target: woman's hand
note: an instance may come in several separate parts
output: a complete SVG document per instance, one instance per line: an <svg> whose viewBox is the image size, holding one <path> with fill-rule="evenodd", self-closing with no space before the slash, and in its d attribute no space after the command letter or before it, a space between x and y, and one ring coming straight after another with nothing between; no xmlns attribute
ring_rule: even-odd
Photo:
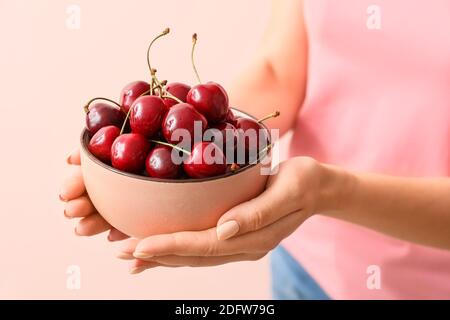
<svg viewBox="0 0 450 320"><path fill-rule="evenodd" d="M60 199L66 203L64 214L68 219L77 218L82 218L78 222L75 228L75 234L82 236L90 236L109 230L108 240L113 241L122 240L129 237L116 229L112 228L100 215L95 209L86 192L80 166L80 154L78 149L68 157L67 162L71 165L71 174L65 179L60 192Z"/></svg>
<svg viewBox="0 0 450 320"><path fill-rule="evenodd" d="M321 185L325 182L327 169L314 160L309 158L298 157L284 162L277 168L278 172L270 177L265 191L258 197L233 208L224 214L218 222L216 227L207 230L196 232L181 232L170 234L155 235L142 240L130 239L126 241L118 257L124 259L133 259L130 268L130 273L139 273L146 269L157 266L167 266L171 267L186 266L213 266L236 261L255 260L260 259L300 226L303 222L315 212L322 209L319 205L321 201L321 197L326 189Z"/></svg>

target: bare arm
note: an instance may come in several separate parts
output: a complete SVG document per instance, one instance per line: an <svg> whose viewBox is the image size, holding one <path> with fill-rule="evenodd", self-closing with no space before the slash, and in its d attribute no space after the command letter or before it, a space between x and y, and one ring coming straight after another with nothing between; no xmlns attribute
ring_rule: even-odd
<svg viewBox="0 0 450 320"><path fill-rule="evenodd" d="M271 127L280 129L280 136L290 129L293 125L298 111L304 99L306 89L307 67L307 42L303 16L303 1L295 0L272 0L272 13L268 27L256 54L251 63L241 74L231 87L230 98L232 105L260 118L276 110L282 111L282 116L267 122Z"/></svg>
<svg viewBox="0 0 450 320"><path fill-rule="evenodd" d="M417 243L446 249L450 249L450 178L405 178L363 173L350 173L334 167L328 166L327 170L329 179L326 184L329 188L324 188L324 194L319 211L325 211L326 215L367 227L394 237Z"/></svg>

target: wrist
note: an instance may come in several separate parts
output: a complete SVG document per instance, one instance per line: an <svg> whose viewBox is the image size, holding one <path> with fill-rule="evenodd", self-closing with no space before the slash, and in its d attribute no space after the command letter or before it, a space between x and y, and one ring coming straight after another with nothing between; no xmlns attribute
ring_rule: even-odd
<svg viewBox="0 0 450 320"><path fill-rule="evenodd" d="M315 213L320 214L332 215L333 212L340 212L344 210L345 204L349 202L356 184L356 178L353 173L333 165L323 164L318 164L321 168L321 175L319 184L316 208Z"/></svg>

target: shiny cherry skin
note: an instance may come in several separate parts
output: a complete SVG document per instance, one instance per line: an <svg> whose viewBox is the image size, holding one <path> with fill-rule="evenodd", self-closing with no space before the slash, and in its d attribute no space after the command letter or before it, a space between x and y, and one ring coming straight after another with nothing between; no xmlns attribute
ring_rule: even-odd
<svg viewBox="0 0 450 320"><path fill-rule="evenodd" d="M211 127L211 129L216 129L220 132L221 136L220 137L220 141L214 141L218 146L225 150L226 148L234 149L236 148L239 136L237 131L234 125L231 124L226 122L216 124Z"/></svg>
<svg viewBox="0 0 450 320"><path fill-rule="evenodd" d="M227 168L225 156L218 146L211 142L200 142L195 144L188 158L183 164L184 170L189 177L194 178L204 178L216 176L226 173Z"/></svg>
<svg viewBox="0 0 450 320"><path fill-rule="evenodd" d="M130 125L132 133L136 133L141 134L146 137L150 138L154 137L156 133L160 130L163 119L166 113L167 109L163 101L160 97L156 96L149 96L143 96L136 99L131 108L130 119Z"/></svg>
<svg viewBox="0 0 450 320"><path fill-rule="evenodd" d="M122 111L126 114L127 114L130 108L136 99L146 92L150 90L150 86L147 82L141 81L136 81L128 84L123 88L120 95L120 99L119 103L121 106Z"/></svg>
<svg viewBox="0 0 450 320"><path fill-rule="evenodd" d="M145 162L147 174L151 177L165 179L174 179L178 178L181 174L181 166L174 163L171 156L172 152L172 148L164 145L157 145L148 155Z"/></svg>
<svg viewBox="0 0 450 320"><path fill-rule="evenodd" d="M203 114L211 124L225 121L228 111L228 102L229 104L228 96L226 92L223 87L216 83L212 82L209 82L205 84L200 84L193 87L189 92L187 96L187 102L196 108L199 112Z"/></svg>
<svg viewBox="0 0 450 320"><path fill-rule="evenodd" d="M240 132L245 134L249 130L254 130L256 137L256 141L250 141L251 135L245 136L245 149L248 150L251 148L257 148L258 150L261 139L266 139L266 144L268 141L268 133L266 129L260 124L256 121L252 119L248 118L238 118L236 121L236 128L243 131Z"/></svg>
<svg viewBox="0 0 450 320"><path fill-rule="evenodd" d="M94 156L100 160L105 163L111 163L111 147L115 140L120 134L120 129L115 126L106 126L97 131L90 140L88 147L88 149Z"/></svg>
<svg viewBox="0 0 450 320"><path fill-rule="evenodd" d="M234 127L236 124L236 119L237 119L233 112L231 108L229 108L226 116L225 122L232 124Z"/></svg>
<svg viewBox="0 0 450 320"><path fill-rule="evenodd" d="M190 86L182 83L176 82L171 83L167 84L166 89L169 93L173 95L182 101L185 102L187 101L187 95L191 88ZM169 108L178 103L176 100L169 98L163 98L164 102L168 109Z"/></svg>
<svg viewBox="0 0 450 320"><path fill-rule="evenodd" d="M150 144L144 136L136 133L130 133L128 134L123 134L116 138L111 148L111 162L113 167L122 171L133 173L141 173L145 166L145 161L150 148Z"/></svg>
<svg viewBox="0 0 450 320"><path fill-rule="evenodd" d="M86 126L90 134L90 135L94 135L97 131L103 127L111 125L121 127L125 118L125 114L120 110L118 108L108 104L99 102L101 103L96 103L90 106L88 111L86 114Z"/></svg>
<svg viewBox="0 0 450 320"><path fill-rule="evenodd" d="M169 143L176 144L182 142L172 139L172 134L178 129L184 129L188 131L190 135L191 145L194 141L194 121L201 122L202 132L207 128L208 123L205 117L195 109L192 105L185 103L179 103L170 108L165 117L162 123L162 133L164 137Z"/></svg>

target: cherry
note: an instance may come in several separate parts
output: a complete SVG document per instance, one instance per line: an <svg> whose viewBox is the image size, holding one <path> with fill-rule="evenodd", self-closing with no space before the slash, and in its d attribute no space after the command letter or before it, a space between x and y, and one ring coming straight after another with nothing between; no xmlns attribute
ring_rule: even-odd
<svg viewBox="0 0 450 320"><path fill-rule="evenodd" d="M103 162L107 163L111 163L111 148L114 141L120 134L120 129L115 126L107 126L98 130L93 136L90 140L88 147L88 150L97 158Z"/></svg>
<svg viewBox="0 0 450 320"><path fill-rule="evenodd" d="M188 131L190 135L191 143L192 145L194 138L194 121L200 121L202 126L202 133L207 127L208 123L204 116L195 109L192 105L185 103L180 103L173 106L167 113L162 123L162 133L167 141L173 144L181 142L173 139L172 138L173 133L178 129L184 129Z"/></svg>
<svg viewBox="0 0 450 320"><path fill-rule="evenodd" d="M156 96L142 96L135 100L131 108L130 120L130 124L132 132L141 134L148 138L152 137L159 131L161 127L162 121L165 115L167 109L163 101L160 97Z"/></svg>
<svg viewBox="0 0 450 320"><path fill-rule="evenodd" d="M262 122L268 119L279 116L280 113L277 111L257 121L249 118L236 118L236 127L240 136L239 141L241 144L244 140L245 148L245 161L254 161L253 157L257 156L257 150L261 147L265 147L269 142L269 134L267 130L261 125ZM242 151L238 147L238 152Z"/></svg>
<svg viewBox="0 0 450 320"><path fill-rule="evenodd" d="M120 103L122 111L126 114L136 99L143 95L147 92L150 92L150 84L146 82L142 81L136 81L128 84L122 89L120 97Z"/></svg>
<svg viewBox="0 0 450 320"><path fill-rule="evenodd" d="M111 125L120 127L124 120L125 116L123 112L119 109L121 106L112 100L104 98L94 98L89 101L84 108L86 115L86 126L88 130L91 135L95 134L97 131L103 127ZM97 100L104 100L112 103L118 106L118 108L114 107L108 104L100 102L95 104L91 106L92 101L93 102Z"/></svg>
<svg viewBox="0 0 450 320"><path fill-rule="evenodd" d="M193 87L189 92L187 96L187 102L194 106L197 110L201 113L212 123L216 123L224 121L226 118L228 110L228 98L227 94L223 88L218 84L213 82L209 82L205 84L200 84Z"/></svg>
<svg viewBox="0 0 450 320"><path fill-rule="evenodd" d="M224 122L212 126L211 129L215 129L219 131L221 135L219 140L218 141L216 136L214 142L220 147L224 150L233 150L236 148L238 141L239 135L234 125L231 124L226 122Z"/></svg>
<svg viewBox="0 0 450 320"><path fill-rule="evenodd" d="M227 169L226 161L225 157L223 153L214 143L210 142L200 142L195 144L187 160L183 164L184 171L192 178L203 178L217 176L225 173Z"/></svg>
<svg viewBox="0 0 450 320"><path fill-rule="evenodd" d="M192 38L193 44L191 54L191 62L199 84L195 86L188 92L186 101L197 109L201 113L205 116L210 123L217 123L225 121L228 111L228 102L229 104L228 96L223 87L216 83L212 82L207 82L206 84L202 84L194 62L194 51L197 40L197 36L195 33Z"/></svg>
<svg viewBox="0 0 450 320"><path fill-rule="evenodd" d="M237 117L234 114L231 108L229 108L225 119L225 122L227 122L233 125L234 126L236 125L236 121Z"/></svg>
<svg viewBox="0 0 450 320"><path fill-rule="evenodd" d="M143 135L133 133L123 134L116 138L111 148L111 162L113 167L126 172L135 173L140 173L144 169L146 157L150 148L150 144Z"/></svg>
<svg viewBox="0 0 450 320"><path fill-rule="evenodd" d="M146 171L150 177L160 178L165 179L173 179L178 178L181 174L181 166L174 163L171 156L172 152L172 148L168 146L164 145L160 145L155 147L148 155L145 163L146 167Z"/></svg>
<svg viewBox="0 0 450 320"><path fill-rule="evenodd" d="M165 90L183 102L187 102L187 95L191 88L190 86L182 83L176 82L175 82L167 84ZM178 103L174 99L168 98L163 98L165 105L169 108Z"/></svg>
<svg viewBox="0 0 450 320"><path fill-rule="evenodd" d="M245 148L247 151L251 149L258 149L261 138L267 139L268 135L266 134L266 130L261 124L254 120L249 118L239 118L236 122L236 129L241 130L240 133L243 137L245 145ZM255 137L257 141L253 141L253 137Z"/></svg>
<svg viewBox="0 0 450 320"><path fill-rule="evenodd" d="M268 142L268 131L260 124L269 119L277 117L281 114L278 110L258 120L254 120L249 118L245 118L241 117L236 119L236 128L241 130L245 134L247 131L252 130L256 133L256 137L257 139L256 143L252 141L249 141L251 136L249 135L245 137L245 147L248 151L250 147L254 147L259 148L259 141L264 137Z"/></svg>

